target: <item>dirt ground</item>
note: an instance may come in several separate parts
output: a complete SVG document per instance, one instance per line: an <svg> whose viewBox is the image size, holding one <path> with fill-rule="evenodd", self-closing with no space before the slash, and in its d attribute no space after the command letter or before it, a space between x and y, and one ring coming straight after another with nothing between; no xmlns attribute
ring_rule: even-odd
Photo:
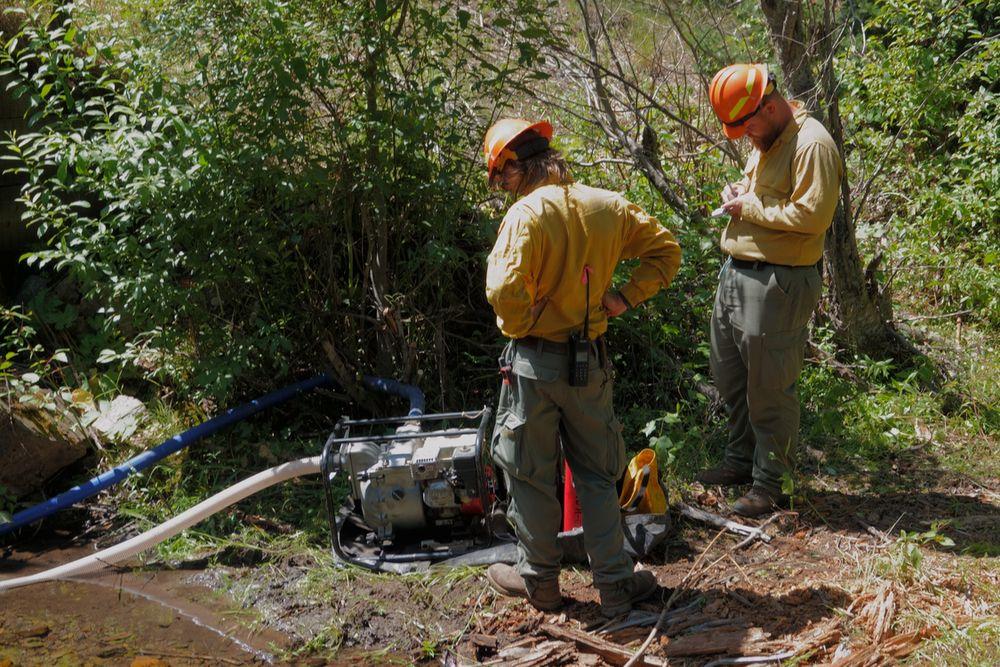
<svg viewBox="0 0 1000 667"><path fill-rule="evenodd" d="M939 477L912 491L864 495L813 487L802 505L762 523L771 541L754 540L739 547L744 538L678 516L668 541L641 566L655 572L662 591L627 616L609 623L599 616L597 597L586 568L567 568L560 579L566 606L556 614L542 614L522 601L499 597L488 588L480 570L469 568L404 576L380 575L334 567L322 551L300 554L275 562L178 570L154 568L107 575L96 583L60 582L5 593L0 604L0 665L68 664L131 665L142 655L168 665L281 663L294 664L596 665L624 663L646 638L667 602L670 608L643 664L704 665L728 656L794 656L792 664L881 665L909 656L919 664L937 664L935 643L1000 618L1000 490L958 477ZM81 546L62 551L44 543L7 555L0 576L15 576L80 554ZM987 634L966 650L945 641L942 651L955 650L950 664L1000 664L1000 637ZM693 506L729 517L728 497L695 487L686 500Z"/></svg>
<svg viewBox="0 0 1000 667"><path fill-rule="evenodd" d="M625 664L606 644L626 655L641 645L668 599L673 610L646 654L681 665L703 665L724 656L790 654L801 664L880 665L918 653L926 642L1000 616L1000 568L995 557L1000 544L1000 493L975 482L940 476L937 483L912 492L869 495L817 490L809 493L806 505L773 517L763 529L773 538L737 547L743 538L679 517L670 540L642 566L654 572L663 589L624 620L646 622L617 630L599 616L596 592L585 567L565 569L560 582L566 604L558 614L542 614L521 601L502 598L490 591L479 570L406 576L374 575L320 568L307 561L287 563L272 570L269 580L248 569L226 573L230 593L251 601L273 627L306 643L317 638L354 662L452 664ZM709 490L688 501L720 515L729 515L726 496ZM1000 645L988 643L971 648L984 666L1000 661ZM950 522L926 536L933 523L943 518ZM914 536L912 542L897 540L901 530Z"/></svg>

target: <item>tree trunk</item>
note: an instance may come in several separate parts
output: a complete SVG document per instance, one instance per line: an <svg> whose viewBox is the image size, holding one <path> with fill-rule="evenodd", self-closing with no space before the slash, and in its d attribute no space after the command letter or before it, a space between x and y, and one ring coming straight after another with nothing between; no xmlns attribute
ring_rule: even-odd
<svg viewBox="0 0 1000 667"><path fill-rule="evenodd" d="M784 78L784 85L793 97L814 108L818 99L817 87L811 70L803 26L802 7L800 0L761 0L760 4L766 20L774 50L778 57Z"/></svg>
<svg viewBox="0 0 1000 667"><path fill-rule="evenodd" d="M384 25L376 2L369 4L368 27L371 42L366 50L364 76L367 119L367 156L370 179L368 196L362 205L361 213L367 248L366 279L375 308L376 318L382 325L377 334L379 340L377 365L380 371L410 381L415 370L415 351L407 339L406 327L396 305L389 299L393 282L389 261L391 222L385 186L383 157L381 153L382 126L385 122L379 105L380 63L386 56ZM397 10L405 8L402 2Z"/></svg>
<svg viewBox="0 0 1000 667"><path fill-rule="evenodd" d="M874 274L881 256L875 257L866 270L862 269L851 211L849 179L845 168L840 198L831 227L826 235L823 262L829 288L822 313L831 322L839 343L846 348L876 357L895 356L912 350L892 326L891 301L887 292L879 288ZM820 115L836 143L846 168L846 157L833 62L832 9L827 1L818 33L824 37L816 42L807 41L802 0L759 0L790 96L820 110ZM818 86L813 74L812 65L820 62L820 81Z"/></svg>

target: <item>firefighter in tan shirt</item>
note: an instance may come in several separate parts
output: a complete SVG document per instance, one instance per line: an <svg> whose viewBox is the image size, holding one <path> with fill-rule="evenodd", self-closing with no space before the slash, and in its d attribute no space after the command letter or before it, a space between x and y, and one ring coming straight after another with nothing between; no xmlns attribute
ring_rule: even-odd
<svg viewBox="0 0 1000 667"><path fill-rule="evenodd" d="M722 190L723 208L730 218L719 243L727 258L722 269L711 321L711 370L727 409L729 436L722 464L697 475L702 483L727 485L753 483L749 491L734 504L734 511L747 516L758 516L788 503L782 487L793 474L800 410L795 384L802 366L808 323L821 295L821 278L817 267L838 200L843 166L836 146L828 131L796 102L783 99L766 65L736 63L717 72L709 89L710 100L728 138L748 137L755 149L744 168L744 178Z"/></svg>
<svg viewBox="0 0 1000 667"><path fill-rule="evenodd" d="M557 541L561 514L555 488L560 442L571 471L581 507L586 549L605 616L627 613L634 602L654 593L658 584L650 571L635 571L624 545L616 482L626 466L624 442L612 405L612 386L602 337L609 316L617 316L669 285L680 265L680 248L669 231L619 194L573 182L564 159L548 145L553 132L550 123L505 118L488 130L484 147L490 183L518 198L504 217L488 261L485 292L496 314L498 327L510 341L500 362L504 375L491 450L495 463L503 470L511 500L507 515L518 537L519 561L516 568L503 564L491 565L486 574L491 586L502 594L525 597L538 609L551 610L560 607L559 575L562 553ZM615 266L628 257L640 259L628 282L618 291L610 289Z"/></svg>

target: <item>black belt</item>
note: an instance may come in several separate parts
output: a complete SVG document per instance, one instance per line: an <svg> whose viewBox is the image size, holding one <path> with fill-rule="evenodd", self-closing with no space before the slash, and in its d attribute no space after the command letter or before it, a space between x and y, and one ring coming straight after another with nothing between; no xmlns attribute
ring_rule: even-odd
<svg viewBox="0 0 1000 667"><path fill-rule="evenodd" d="M807 268L812 265L796 266L777 264L761 260L748 260L730 257L730 260L733 266L743 269L758 270L767 267L798 268Z"/></svg>
<svg viewBox="0 0 1000 667"><path fill-rule="evenodd" d="M567 342L557 342L534 336L528 336L514 340L518 346L533 348L538 352L543 352L559 354L567 354L569 347ZM591 341L593 344L592 348L599 349L603 342L603 335Z"/></svg>

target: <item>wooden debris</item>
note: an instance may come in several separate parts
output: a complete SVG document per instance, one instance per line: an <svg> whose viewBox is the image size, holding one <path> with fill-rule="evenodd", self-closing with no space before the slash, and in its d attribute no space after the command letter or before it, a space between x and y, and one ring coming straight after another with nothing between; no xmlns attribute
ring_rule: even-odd
<svg viewBox="0 0 1000 667"><path fill-rule="evenodd" d="M470 643L475 646L490 649L498 649L498 639L496 636L474 633L469 636Z"/></svg>
<svg viewBox="0 0 1000 667"><path fill-rule="evenodd" d="M518 647L529 646L533 646L544 640L536 636L529 636L506 645L503 649L508 649Z"/></svg>
<svg viewBox="0 0 1000 667"><path fill-rule="evenodd" d="M709 614L697 614L684 619L675 621L661 629L661 643L666 643L665 638L677 635L686 630L699 626L711 624L714 626L720 625L735 624L740 621L728 619L720 619L716 616Z"/></svg>
<svg viewBox="0 0 1000 667"><path fill-rule="evenodd" d="M751 628L747 630L713 630L685 636L670 640L658 653L667 657L700 656L724 653L731 654L741 654L752 645L764 639L765 635L761 628Z"/></svg>
<svg viewBox="0 0 1000 667"><path fill-rule="evenodd" d="M766 543L771 541L772 537L760 529L735 522L708 511L695 508L679 502L675 506L682 515L696 521L703 522L752 539L744 542L748 543L754 539L759 539Z"/></svg>
<svg viewBox="0 0 1000 667"><path fill-rule="evenodd" d="M842 632L840 628L841 619L835 617L825 622L820 622L815 624L801 636L793 647L798 654L815 648L831 646L839 641L842 637Z"/></svg>
<svg viewBox="0 0 1000 667"><path fill-rule="evenodd" d="M919 631L896 635L879 644L870 645L852 654L832 663L829 667L877 667L881 665L894 664L896 660L906 657L916 650L922 642L935 636L938 632L929 626Z"/></svg>
<svg viewBox="0 0 1000 667"><path fill-rule="evenodd" d="M635 626L646 626L651 625L659 620L661 614L658 612L644 612L633 610L628 617L624 621L612 624L611 622L604 624L598 628L598 632L605 633L612 633L627 628ZM672 621L678 617L688 614L704 603L704 597L699 597L683 607L674 610L664 616L664 622Z"/></svg>
<svg viewBox="0 0 1000 667"><path fill-rule="evenodd" d="M935 637L939 632L935 629L930 627L926 627L918 631L897 635L887 640L881 647L882 652L896 659L900 659L909 655L915 651L923 641Z"/></svg>
<svg viewBox="0 0 1000 667"><path fill-rule="evenodd" d="M481 664L483 665L503 665L507 667L538 667L542 665L557 665L572 661L575 652L573 644L565 641L544 641L538 640L535 646L508 646L499 652L496 659Z"/></svg>
<svg viewBox="0 0 1000 667"><path fill-rule="evenodd" d="M719 531L703 550L690 569L668 598L664 605L658 620L644 642L625 664L625 667L632 667L641 663L644 655L654 640L658 632L662 629L665 618L669 615L671 608L681 591L691 582L703 576L705 572L721 560L721 557L706 567L702 565L707 554L721 536L725 529Z"/></svg>
<svg viewBox="0 0 1000 667"><path fill-rule="evenodd" d="M622 629L614 632L608 633L608 638L615 643L625 646L631 643L644 640L649 631L643 627L633 626L631 627Z"/></svg>
<svg viewBox="0 0 1000 667"><path fill-rule="evenodd" d="M619 666L627 664L632 657L632 653L620 646L604 640L583 631L566 628L544 623L540 628L543 633L555 638L574 643L577 649L584 652L598 655L609 664ZM653 667L665 667L667 663L660 659L648 656L640 656L640 662L636 663Z"/></svg>
<svg viewBox="0 0 1000 667"><path fill-rule="evenodd" d="M856 598L847 611L857 614L856 619L857 623L866 629L872 637L873 643L878 644L886 637L890 635L897 604L897 592L894 585L886 582L874 595L864 595Z"/></svg>
<svg viewBox="0 0 1000 667"><path fill-rule="evenodd" d="M504 663L510 667L539 667L543 665L557 665L571 661L575 652L573 644L562 641L548 641L539 644L531 650L529 654L513 661L508 661Z"/></svg>
<svg viewBox="0 0 1000 667"><path fill-rule="evenodd" d="M714 660L706 664L705 667L719 667L725 665L740 665L779 662L790 658L796 655L796 651L791 650L769 655L755 656L744 656L733 658L722 658Z"/></svg>
<svg viewBox="0 0 1000 667"><path fill-rule="evenodd" d="M881 644L874 644L866 647L855 653L833 663L830 667L877 667L881 665L894 664L897 659L904 658L917 650L922 642L939 634L934 628L927 627L923 629L891 637Z"/></svg>

